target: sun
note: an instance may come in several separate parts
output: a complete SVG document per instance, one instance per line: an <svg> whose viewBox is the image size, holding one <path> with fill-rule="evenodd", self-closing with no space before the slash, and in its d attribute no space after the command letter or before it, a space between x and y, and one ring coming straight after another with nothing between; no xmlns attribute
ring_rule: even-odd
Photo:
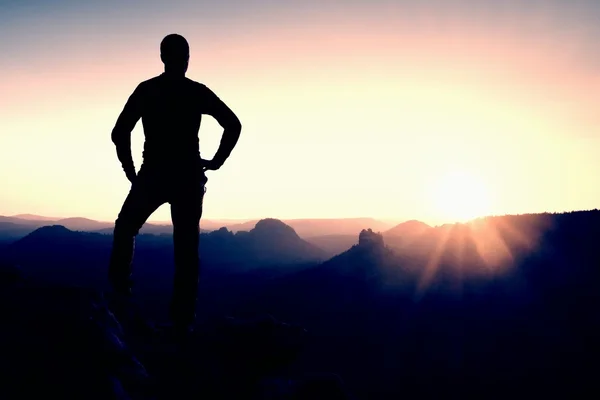
<svg viewBox="0 0 600 400"><path fill-rule="evenodd" d="M456 171L451 171L442 176L434 188L433 200L439 212L442 213L444 218L457 222L463 222L490 214L490 198L484 181L480 179L474 174L467 171L458 170Z"/></svg>

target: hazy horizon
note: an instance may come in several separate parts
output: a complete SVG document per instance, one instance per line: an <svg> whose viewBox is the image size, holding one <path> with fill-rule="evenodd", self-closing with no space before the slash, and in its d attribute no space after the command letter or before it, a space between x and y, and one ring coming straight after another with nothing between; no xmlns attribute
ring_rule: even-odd
<svg viewBox="0 0 600 400"><path fill-rule="evenodd" d="M585 212L598 210L598 208L589 208L591 209L570 210L551 212L546 211L536 212L529 212L510 214L496 214L484 215L466 220L451 220L438 222L434 221L420 220L415 218L397 219L376 218L367 216L359 217L351 217L329 218L325 217L317 218L281 218L270 216L266 216L258 218L202 218L200 222L200 228L203 223L207 223L211 226L216 226L215 224L221 223L226 224L220 227L225 227L235 225L241 225L252 222L256 222L267 219L275 219L286 223L290 223L306 221L329 221L333 222L346 221L370 220L384 224L389 226L385 230L390 229L396 226L407 222L418 221L426 224L433 228L437 228L449 224L470 224L482 219L491 218L525 215L539 215L549 213L562 214L576 212ZM114 223L114 220L95 219L90 217L74 215L66 216L48 216L29 213L19 213L21 214L6 215L0 214L1 217L15 218L42 222L45 221L53 222L70 219L86 219L106 224ZM171 219L163 220L150 218L147 222L148 224L159 225L172 225ZM362 229L367 229L372 227L365 225Z"/></svg>
<svg viewBox="0 0 600 400"><path fill-rule="evenodd" d="M594 209L600 201L600 191L595 184L599 171L600 52L598 47L600 3L588 0L529 2L481 0L383 1L282 2L229 0L207 4L173 0L168 5L152 1L27 1L0 4L0 31L3 35L0 84L0 161L1 175L0 215L31 214L79 216L102 221L114 221L129 188L109 135L126 100L138 83L162 72L158 46L164 35L175 32L185 35L192 47L188 77L207 84L237 113L243 125L241 140L222 170L209 172L203 219L253 220L268 217L290 219L371 217L380 220L419 220L432 225L466 220L480 216ZM221 131L215 121L206 117L200 130L200 146L203 156L210 159L219 142ZM142 130L139 122L131 138L136 168L141 167ZM162 206L148 222L169 221L169 206Z"/></svg>
<svg viewBox="0 0 600 400"><path fill-rule="evenodd" d="M263 219L278 219L284 221L305 221L314 220L325 221L329 220L333 221L340 220L353 220L370 219L391 224L409 221L410 219L403 220L385 219L368 217L330 218L280 218L269 216L258 218L202 218L201 223L203 221L231 223L243 223L262 220ZM111 223L115 221L90 218L91 217L73 215L67 216L51 216L28 213L21 213L17 214L7 215L0 214L0 216L14 218L37 220L42 221L46 220L51 221L55 221L64 219L79 218L94 220L100 222ZM158 224L171 224L171 220L164 220L150 219L147 223Z"/></svg>

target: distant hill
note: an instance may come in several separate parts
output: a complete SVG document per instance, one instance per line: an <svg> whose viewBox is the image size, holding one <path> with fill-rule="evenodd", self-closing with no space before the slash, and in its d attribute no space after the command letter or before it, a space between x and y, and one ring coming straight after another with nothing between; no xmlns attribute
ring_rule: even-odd
<svg viewBox="0 0 600 400"><path fill-rule="evenodd" d="M300 219L284 220L283 222L292 227L300 237L305 238L336 235L350 235L354 237L363 229L369 228L379 231L389 229L392 224L369 218L350 218L346 219ZM22 214L17 216L8 217L0 216L0 222L8 222L18 225L27 226L31 228L30 232L39 227L51 225L62 225L71 230L94 232L112 234L114 227L114 222L107 222L78 217L58 219L28 214ZM244 221L236 220L210 220L202 219L200 223L201 232L208 232L225 227L231 232L248 231L252 230L259 220ZM147 234L172 234L172 222L146 222L139 233Z"/></svg>
<svg viewBox="0 0 600 400"><path fill-rule="evenodd" d="M239 222L221 225L219 229L224 227L233 232L245 231L249 231L253 229L255 227L259 220L251 220L249 221ZM210 222L206 221L205 224L213 224ZM201 223L202 225L202 220Z"/></svg>
<svg viewBox="0 0 600 400"><path fill-rule="evenodd" d="M344 252L358 243L358 233L364 229L370 229L381 232L381 227L386 227L386 224L372 223L372 221L355 220L353 223L361 224L362 228L357 229L351 234L335 234L306 237L306 240L325 250L330 257L337 255ZM429 230L433 228L423 222L412 220L399 224L388 230L384 230L382 234L386 243L393 247L399 247L424 234Z"/></svg>
<svg viewBox="0 0 600 400"><path fill-rule="evenodd" d="M53 224L52 221L44 220L27 219L12 217L0 216L0 245L5 244L9 244L17 240L22 238L40 227ZM32 218L37 216L30 215Z"/></svg>
<svg viewBox="0 0 600 400"><path fill-rule="evenodd" d="M78 284L91 285L97 282L103 282L106 268L107 268L112 239L113 238L96 233L72 231L63 226L53 225L39 228L7 247L4 252L3 256L10 261L21 266L25 272L48 282L61 282L67 284Z"/></svg>
<svg viewBox="0 0 600 400"><path fill-rule="evenodd" d="M300 236L308 238L316 236L333 235L352 235L356 237L363 229L371 229L375 231L382 231L388 229L392 226L390 223L381 221L371 218L344 218L340 219L300 219L284 220L285 223L293 227Z"/></svg>
<svg viewBox="0 0 600 400"><path fill-rule="evenodd" d="M39 220L23 218L14 217L6 216L0 216L0 222L6 222L27 226L42 226L46 225L50 222L52 222L52 220L45 219Z"/></svg>
<svg viewBox="0 0 600 400"><path fill-rule="evenodd" d="M0 216L0 242L4 243L13 242L22 238L40 227L56 225L60 225L74 231L93 232L112 235L114 228L114 223L97 221L85 218L81 218L49 219L51 218L27 214L8 217L4 216ZM163 225L152 223L146 223L139 232L142 234L167 235L172 235L172 224L167 224ZM209 231L201 228L201 232L207 232Z"/></svg>
<svg viewBox="0 0 600 400"><path fill-rule="evenodd" d="M89 232L95 232L108 234L112 234L114 229L114 223L110 222L102 222L85 218L68 218L52 222L55 224L64 226L71 230ZM158 235L163 234L172 234L172 225L160 225L148 223L145 223L140 230L140 233L145 234L154 234Z"/></svg>
<svg viewBox="0 0 600 400"><path fill-rule="evenodd" d="M321 262L322 250L302 239L292 227L277 219L260 220L251 231L233 232L225 228L201 236L202 271L200 285L199 318L220 315L253 315L266 313L305 327L311 334L311 348L302 354L302 362L342 376L358 398L378 399L401 398L408 393L418 393L425 398L475 398L484 393L496 398L514 395L570 395L575 390L598 393L595 363L600 355L597 340L600 334L599 306L600 258L597 243L600 232L600 210L557 214L531 214L483 218L467 223L429 227L396 247L387 242L393 235L365 229L355 235L356 244L332 258ZM39 230L5 249L5 254L16 257L24 272L55 281L98 286L104 283L111 236L70 231L62 227L48 227ZM167 306L173 259L171 237L141 234L136 243L136 258L134 262L135 295L147 313L160 315ZM408 227L419 223L404 225L405 235L416 232Z"/></svg>
<svg viewBox="0 0 600 400"><path fill-rule="evenodd" d="M469 396L491 387L530 392L560 390L567 392L576 384L591 388L594 378L585 366L600 355L595 338L600 332L600 321L596 316L600 301L596 291L600 283L600 253L595 242L600 235L600 210L559 214L532 214L483 218L468 224L453 224L427 229L412 240L411 244L398 248L388 246L384 235L366 231L361 234L358 245L322 264L277 279L261 287L244 308L263 311L295 321L320 334L319 362L326 368L338 370L364 398L400 398L402 393L417 392L428 398L451 393ZM430 385L432 375L443 388Z"/></svg>
<svg viewBox="0 0 600 400"><path fill-rule="evenodd" d="M13 242L25 236L37 228L34 226L16 224L12 222L4 222L0 221L0 244L8 244Z"/></svg>
<svg viewBox="0 0 600 400"><path fill-rule="evenodd" d="M382 233L386 243L390 246L397 249L401 249L412 246L416 241L420 241L425 237L432 232L434 228L418 220L410 220L399 224L388 230Z"/></svg>
<svg viewBox="0 0 600 400"><path fill-rule="evenodd" d="M55 221L55 224L64 226L71 230L82 231L95 231L101 229L114 227L114 224L106 222L101 222L85 218L73 217L75 218L68 218L62 219Z"/></svg>
<svg viewBox="0 0 600 400"><path fill-rule="evenodd" d="M261 220L253 230L235 234L225 229L201 234L200 251L204 276L224 277L258 268L277 268L321 262L326 259L326 253L317 247L301 239L292 228L277 220ZM23 266L26 271L43 276L50 281L68 279L70 283L104 281L112 243L112 236L94 232L83 232L73 231L61 225L41 227L5 248L3 252L5 257ZM145 284L154 287L165 287L172 278L173 252L173 236L161 236L142 234L137 236L134 266L142 269L134 271ZM213 284L214 280L207 282Z"/></svg>
<svg viewBox="0 0 600 400"><path fill-rule="evenodd" d="M31 214L20 214L12 216L14 218L26 220L39 221L56 221L60 219L61 218L56 218L37 215Z"/></svg>
<svg viewBox="0 0 600 400"><path fill-rule="evenodd" d="M358 243L357 235L324 235L322 236L315 236L309 237L305 239L307 242L311 243L325 251L329 257L332 257L339 254L344 252L349 249L353 246Z"/></svg>
<svg viewBox="0 0 600 400"><path fill-rule="evenodd" d="M293 228L276 219L265 219L258 222L254 228L249 231L240 231L235 233L224 228L203 235L201 239L201 248L215 254L215 258L226 264L235 264L237 269L243 266L270 265L324 261L328 254L316 246L300 238Z"/></svg>
<svg viewBox="0 0 600 400"><path fill-rule="evenodd" d="M418 235L432 228L430 226L418 220L408 220L410 221L403 222L384 232L384 236L402 236L409 235L411 236Z"/></svg>
<svg viewBox="0 0 600 400"><path fill-rule="evenodd" d="M284 277L272 283L271 287L263 290L265 297L263 306L267 307L268 311L276 314L296 310L285 301L291 302L302 299L302 307L301 312L305 315L317 315L319 309L329 309L339 311L345 306L352 304L364 303L366 292L362 291L372 284L379 285L388 283L392 276L398 276L402 270L399 266L401 258L398 254L385 246L382 236L370 230L363 230L357 239L358 243L346 251L317 266ZM284 303L274 300L279 297ZM381 279L386 274L386 281Z"/></svg>
<svg viewBox="0 0 600 400"><path fill-rule="evenodd" d="M140 234L165 235L172 235L173 231L173 226L170 224L166 225L162 225L149 223L145 223L140 230ZM94 232L110 235L112 235L114 230L114 226L112 224L110 227L97 230L94 230ZM201 227L200 232L205 233L210 232L210 230L202 229Z"/></svg>
<svg viewBox="0 0 600 400"><path fill-rule="evenodd" d="M342 235L351 235L356 237L362 229L366 229L370 228L377 231L389 229L392 225L389 223L370 218L342 218L338 219L285 219L281 221L294 228L300 237L309 238L319 236ZM256 225L257 221L247 221L247 222L235 224L227 226L228 229L234 232L246 230L251 230Z"/></svg>

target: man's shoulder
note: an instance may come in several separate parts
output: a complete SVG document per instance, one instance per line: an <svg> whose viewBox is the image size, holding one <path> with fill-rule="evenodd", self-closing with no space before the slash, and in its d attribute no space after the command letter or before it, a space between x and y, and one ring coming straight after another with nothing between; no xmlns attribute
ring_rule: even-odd
<svg viewBox="0 0 600 400"><path fill-rule="evenodd" d="M150 88L155 87L158 82L158 77L154 77L143 81L137 85L134 91L134 95L139 96L143 96Z"/></svg>
<svg viewBox="0 0 600 400"><path fill-rule="evenodd" d="M198 90L206 90L207 88L207 86L202 83L191 79L187 77L185 77L185 81L191 86Z"/></svg>
<svg viewBox="0 0 600 400"><path fill-rule="evenodd" d="M194 92L199 95L200 95L203 100L210 102L218 100L217 96L208 86L203 83L192 80L186 77L186 79L190 85L194 87Z"/></svg>
<svg viewBox="0 0 600 400"><path fill-rule="evenodd" d="M163 74L150 78L139 83L136 89L137 92L147 92L148 90L152 91L154 88L158 88L168 83L163 80ZM190 87L195 93L203 95L209 95L213 93L205 84L191 79L187 77L184 78L185 85L188 89L188 91Z"/></svg>
<svg viewBox="0 0 600 400"><path fill-rule="evenodd" d="M158 75L143 81L138 85L138 88L145 88L153 86L159 83L161 75Z"/></svg>

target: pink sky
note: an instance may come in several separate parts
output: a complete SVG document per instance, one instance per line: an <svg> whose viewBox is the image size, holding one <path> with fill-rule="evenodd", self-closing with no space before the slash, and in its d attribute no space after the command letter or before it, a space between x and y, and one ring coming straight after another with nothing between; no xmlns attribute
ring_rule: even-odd
<svg viewBox="0 0 600 400"><path fill-rule="evenodd" d="M129 6L115 10L113 2L93 3L56 2L54 8L31 1L29 7L0 6L0 28L3 38L0 83L0 186L0 214L31 213L62 216L75 215L113 221L129 188L110 140L110 131L127 97L139 82L162 72L157 46L164 35L177 31L189 39L192 53L189 77L207 84L239 115L244 127L238 146L222 170L210 173L205 214L206 218L281 218L370 216L380 218L419 219L432 223L452 221L477 214L494 214L592 209L600 202L600 191L595 182L600 173L599 144L600 66L593 15L600 16L600 7L591 2L535 2L524 8L516 2L419 2L420 6L404 6L410 2L330 2L324 3L227 2L209 7L174 1L170 9L149 3L137 10ZM210 158L219 142L220 128L209 118L200 130L202 155ZM140 123L133 133L134 160L139 168L143 138ZM153 220L167 220L169 215L166 205L154 214ZM460 184L451 179L461 175Z"/></svg>

